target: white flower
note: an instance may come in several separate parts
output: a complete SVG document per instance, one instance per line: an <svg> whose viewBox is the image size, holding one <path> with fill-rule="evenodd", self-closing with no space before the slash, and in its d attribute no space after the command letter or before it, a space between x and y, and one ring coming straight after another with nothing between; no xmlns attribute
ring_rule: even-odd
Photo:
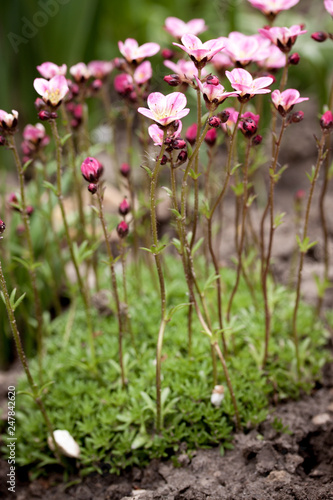
<svg viewBox="0 0 333 500"><path fill-rule="evenodd" d="M220 407L224 398L224 389L223 385L216 385L212 391L211 400L212 405L217 406L215 407Z"/></svg>
<svg viewBox="0 0 333 500"><path fill-rule="evenodd" d="M67 430L55 430L53 434L55 441L58 446L59 450L63 455L74 458L78 458L80 455L80 450L79 446L74 439ZM48 438L48 444L51 450L55 450L54 444L50 435Z"/></svg>

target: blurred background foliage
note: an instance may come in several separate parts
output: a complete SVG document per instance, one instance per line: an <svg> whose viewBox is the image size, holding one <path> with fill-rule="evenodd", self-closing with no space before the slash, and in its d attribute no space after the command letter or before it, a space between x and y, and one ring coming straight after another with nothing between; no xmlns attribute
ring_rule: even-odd
<svg viewBox="0 0 333 500"><path fill-rule="evenodd" d="M253 34L266 23L265 17L245 0L213 0L206 2L199 0L138 0L123 0L119 2L107 0L13 0L1 3L0 44L1 76L0 81L0 108L9 112L14 108L20 113L19 126L21 133L26 123L37 123L37 114L33 104L37 96L33 86L33 79L39 76L35 66L49 60L58 64L65 63L70 66L82 61L87 63L95 59L111 59L120 55L117 46L118 41L131 37L136 38L140 44L150 41L158 42L162 47L171 47L173 39L163 28L165 17L175 16L185 21L199 17L204 18L209 29L200 37L203 41L220 36L227 36L230 31L236 30L248 34ZM281 26L305 23L308 33L299 38L294 49L302 55L300 65L289 69L289 87L298 88L303 96L309 96L318 101L318 114L327 103L332 76L332 42L328 40L321 44L314 42L310 36L312 32L320 30L332 31L332 20L323 7L323 0L300 0L299 4L289 11L279 15L274 25ZM5 198L9 192L6 188L8 175L15 179L15 172L12 157L6 149L1 147L0 157L0 208L5 214ZM152 87L165 93L172 91L162 79L169 71L164 67L162 58L158 55L151 59L154 71ZM5 332L10 335L4 310L0 303L0 342ZM0 351L0 366L8 356L9 347L7 343ZM17 280L21 284L28 280L26 275ZM24 288L18 292L30 291Z"/></svg>

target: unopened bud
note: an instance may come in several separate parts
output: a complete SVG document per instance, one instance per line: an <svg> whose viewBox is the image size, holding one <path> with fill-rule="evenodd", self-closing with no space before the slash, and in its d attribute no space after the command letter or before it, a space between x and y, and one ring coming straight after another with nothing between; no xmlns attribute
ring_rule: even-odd
<svg viewBox="0 0 333 500"><path fill-rule="evenodd" d="M220 84L218 77L214 75L208 75L206 79L206 83L212 85L216 86Z"/></svg>
<svg viewBox="0 0 333 500"><path fill-rule="evenodd" d="M208 131L206 134L205 139L204 139L207 145L211 147L215 144L217 137L217 132L215 128L213 128L209 130Z"/></svg>
<svg viewBox="0 0 333 500"><path fill-rule="evenodd" d="M4 222L0 219L0 234L3 234L5 230L6 226Z"/></svg>
<svg viewBox="0 0 333 500"><path fill-rule="evenodd" d="M187 159L187 151L183 150L179 153L179 154L177 158L177 162L182 163L184 163Z"/></svg>
<svg viewBox="0 0 333 500"><path fill-rule="evenodd" d="M51 112L50 114L50 118L53 119L57 119L58 117L57 113L55 112Z"/></svg>
<svg viewBox="0 0 333 500"><path fill-rule="evenodd" d="M103 172L103 167L100 162L96 159L92 157L88 157L82 162L81 167L81 172L85 180L90 183L97 183L99 179Z"/></svg>
<svg viewBox="0 0 333 500"><path fill-rule="evenodd" d="M26 213L29 217L30 216L32 215L34 211L34 207L30 205L26 207Z"/></svg>
<svg viewBox="0 0 333 500"><path fill-rule="evenodd" d="M97 191L97 184L91 183L88 185L88 189L87 187L88 191L92 194L95 194Z"/></svg>
<svg viewBox="0 0 333 500"><path fill-rule="evenodd" d="M194 123L187 129L185 136L186 140L192 145L195 143L197 134L197 125L198 124Z"/></svg>
<svg viewBox="0 0 333 500"><path fill-rule="evenodd" d="M169 60L173 58L175 54L174 53L171 49L165 48L163 50L162 48L161 54L164 60Z"/></svg>
<svg viewBox="0 0 333 500"><path fill-rule="evenodd" d="M301 122L304 118L304 112L302 111L296 111L298 112L294 112L291 116L291 120L294 124L295 123Z"/></svg>
<svg viewBox="0 0 333 500"><path fill-rule="evenodd" d="M256 133L257 129L257 125L255 121L251 118L246 118L245 120L240 123L240 128L243 134L247 137L251 137Z"/></svg>
<svg viewBox="0 0 333 500"><path fill-rule="evenodd" d="M168 159L166 155L163 155L160 161L160 165L165 165L167 163ZM157 156L156 159L158 161L159 156Z"/></svg>
<svg viewBox="0 0 333 500"><path fill-rule="evenodd" d="M322 129L331 129L333 125L333 116L331 111L329 110L322 115L322 116L320 120L320 125Z"/></svg>
<svg viewBox="0 0 333 500"><path fill-rule="evenodd" d="M230 112L226 110L223 110L223 111L219 113L219 117L220 117L222 123L226 123L228 120L230 116Z"/></svg>
<svg viewBox="0 0 333 500"><path fill-rule="evenodd" d="M306 192L303 190L302 189L298 190L295 194L295 202L297 203L301 203L304 198L305 198Z"/></svg>
<svg viewBox="0 0 333 500"><path fill-rule="evenodd" d="M91 83L91 87L92 91L97 92L103 87L103 83L102 80L98 79L96 79Z"/></svg>
<svg viewBox="0 0 333 500"><path fill-rule="evenodd" d="M298 53L294 53L288 57L288 63L291 65L298 65L300 60L300 55Z"/></svg>
<svg viewBox="0 0 333 500"><path fill-rule="evenodd" d="M175 139L173 142L173 149L184 149L186 146L186 141L182 139Z"/></svg>
<svg viewBox="0 0 333 500"><path fill-rule="evenodd" d="M51 117L51 113L45 110L43 110L38 113L38 115L39 119L43 121L46 121L50 119Z"/></svg>
<svg viewBox="0 0 333 500"><path fill-rule="evenodd" d="M120 168L120 173L123 177L128 178L130 176L131 168L129 164L125 163L123 163Z"/></svg>
<svg viewBox="0 0 333 500"><path fill-rule="evenodd" d="M327 33L322 31L319 31L312 34L311 33L311 38L316 41L320 43L326 41L327 37L328 39L328 35Z"/></svg>
<svg viewBox="0 0 333 500"><path fill-rule="evenodd" d="M170 74L172 75L167 75L163 78L165 82L166 82L171 86L175 86L173 87L180 85L182 82L180 76L176 74Z"/></svg>
<svg viewBox="0 0 333 500"><path fill-rule="evenodd" d="M4 136L0 136L0 146L4 146L6 144L6 140Z"/></svg>
<svg viewBox="0 0 333 500"><path fill-rule="evenodd" d="M257 145L261 144L262 140L263 139L261 135L257 134L259 135L254 136L252 140L252 145L256 146Z"/></svg>
<svg viewBox="0 0 333 500"><path fill-rule="evenodd" d="M120 215L124 216L128 214L130 211L130 205L125 197L124 199L120 204L118 210Z"/></svg>
<svg viewBox="0 0 333 500"><path fill-rule="evenodd" d="M38 97L35 101L34 104L37 111L41 111L41 110L45 109L46 106L44 101L42 101L44 100Z"/></svg>
<svg viewBox="0 0 333 500"><path fill-rule="evenodd" d="M216 128L218 128L221 124L221 119L217 116L213 116L208 120L209 126Z"/></svg>
<svg viewBox="0 0 333 500"><path fill-rule="evenodd" d="M213 406L220 407L224 398L224 387L221 385L216 385L213 390L212 392L211 399L211 403Z"/></svg>
<svg viewBox="0 0 333 500"><path fill-rule="evenodd" d="M117 231L118 235L121 239L125 238L128 234L129 233L129 229L128 225L125 221L121 221L118 225L117 227Z"/></svg>

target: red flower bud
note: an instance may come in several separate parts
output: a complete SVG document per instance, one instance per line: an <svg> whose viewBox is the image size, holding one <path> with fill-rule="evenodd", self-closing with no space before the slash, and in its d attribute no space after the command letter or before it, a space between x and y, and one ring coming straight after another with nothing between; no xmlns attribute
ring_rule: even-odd
<svg viewBox="0 0 333 500"><path fill-rule="evenodd" d="M322 129L331 129L333 125L333 116L331 111L326 111L322 116L320 120L320 125Z"/></svg>
<svg viewBox="0 0 333 500"><path fill-rule="evenodd" d="M215 128L213 128L209 130L208 131L206 134L205 139L204 139L207 145L211 147L215 144L217 137L217 132Z"/></svg>
<svg viewBox="0 0 333 500"><path fill-rule="evenodd" d="M228 120L230 116L230 112L226 110L223 110L223 111L219 113L219 117L220 117L222 123L226 123Z"/></svg>
<svg viewBox="0 0 333 500"><path fill-rule="evenodd" d="M8 202L10 207L11 208L17 211L20 211L19 205L19 201L17 196L15 193L11 193L8 198Z"/></svg>
<svg viewBox="0 0 333 500"><path fill-rule="evenodd" d="M133 88L133 81L131 76L127 74L123 73L118 75L117 75L114 80L114 87L117 93L124 96L132 92Z"/></svg>
<svg viewBox="0 0 333 500"><path fill-rule="evenodd" d="M177 158L177 162L182 163L184 163L187 159L187 151L184 150L180 152Z"/></svg>
<svg viewBox="0 0 333 500"><path fill-rule="evenodd" d="M164 60L169 60L173 58L175 54L174 53L171 49L165 48L163 50L162 48L161 54Z"/></svg>
<svg viewBox="0 0 333 500"><path fill-rule="evenodd" d="M303 190L302 189L298 190L295 194L295 201L299 203L305 198L306 192Z"/></svg>
<svg viewBox="0 0 333 500"><path fill-rule="evenodd" d="M85 159L81 165L81 172L83 176L87 182L96 184L98 181L103 172L103 167L100 162L96 159L92 157L89 157Z"/></svg>
<svg viewBox="0 0 333 500"><path fill-rule="evenodd" d="M320 43L326 41L327 37L328 39L328 34L322 31L319 31L312 34L311 33L311 38Z"/></svg>
<svg viewBox="0 0 333 500"><path fill-rule="evenodd" d="M87 190L88 188L88 190L91 194L95 194L97 191L97 185L93 183L90 183L88 186Z"/></svg>
<svg viewBox="0 0 333 500"><path fill-rule="evenodd" d="M186 141L182 139L175 139L173 142L172 147L173 145L173 149L184 149L186 146Z"/></svg>
<svg viewBox="0 0 333 500"><path fill-rule="evenodd" d="M167 75L162 79L171 86L175 86L174 87L179 85L183 82L182 81L179 75L175 74L170 74L172 75Z"/></svg>
<svg viewBox="0 0 333 500"><path fill-rule="evenodd" d="M130 176L131 168L129 164L125 163L123 163L120 168L120 172L122 176L126 178Z"/></svg>
<svg viewBox="0 0 333 500"><path fill-rule="evenodd" d="M93 92L97 92L102 88L103 84L102 80L98 79L95 79L91 84L91 88Z"/></svg>
<svg viewBox="0 0 333 500"><path fill-rule="evenodd" d="M4 136L0 136L0 146L4 146L6 144L6 140Z"/></svg>
<svg viewBox="0 0 333 500"><path fill-rule="evenodd" d="M46 106L44 100L39 97L35 100L34 104L37 111L41 111L41 110L45 109Z"/></svg>
<svg viewBox="0 0 333 500"><path fill-rule="evenodd" d="M4 234L3 233L5 230L6 226L4 222L0 219L0 234Z"/></svg>
<svg viewBox="0 0 333 500"><path fill-rule="evenodd" d="M206 79L206 83L212 85L216 86L220 84L218 77L214 75L208 75Z"/></svg>
<svg viewBox="0 0 333 500"><path fill-rule="evenodd" d="M298 65L298 64L300 60L300 55L298 53L294 53L288 57L288 63L291 65Z"/></svg>
<svg viewBox="0 0 333 500"><path fill-rule="evenodd" d="M194 123L187 129L185 137L188 142L192 145L195 143L197 134L197 125L198 124Z"/></svg>
<svg viewBox="0 0 333 500"><path fill-rule="evenodd" d="M28 216L31 216L32 215L34 211L34 207L30 205L26 207L26 212Z"/></svg>
<svg viewBox="0 0 333 500"><path fill-rule="evenodd" d="M50 114L50 118L53 119L57 119L58 116L56 112L51 112Z"/></svg>
<svg viewBox="0 0 333 500"><path fill-rule="evenodd" d="M301 122L304 118L304 112L302 111L297 111L299 112L294 112L291 116L291 122L296 123Z"/></svg>
<svg viewBox="0 0 333 500"><path fill-rule="evenodd" d="M254 119L250 118L246 118L245 120L240 123L240 129L245 136L249 138L253 136L256 133L257 129L257 125Z"/></svg>
<svg viewBox="0 0 333 500"><path fill-rule="evenodd" d="M165 165L167 163L168 159L166 155L163 155L160 162L160 165ZM157 155L156 160L158 160L159 156L158 157Z"/></svg>
<svg viewBox="0 0 333 500"><path fill-rule="evenodd" d="M122 221L118 224L117 229L118 236L122 239L124 238L128 235L129 231L129 227L128 224L124 221Z"/></svg>
<svg viewBox="0 0 333 500"><path fill-rule="evenodd" d="M128 214L129 213L131 208L129 203L128 202L126 198L124 198L124 200L120 203L119 208L118 210L120 215L124 216Z"/></svg>
<svg viewBox="0 0 333 500"><path fill-rule="evenodd" d="M38 115L39 119L43 121L46 121L50 119L51 117L51 113L45 110L43 110L38 113Z"/></svg>
<svg viewBox="0 0 333 500"><path fill-rule="evenodd" d="M218 128L221 124L221 119L217 116L211 116L213 117L209 118L208 122L211 127Z"/></svg>
<svg viewBox="0 0 333 500"><path fill-rule="evenodd" d="M256 146L257 145L261 144L262 140L263 139L261 135L257 134L259 135L254 136L252 140L252 145Z"/></svg>

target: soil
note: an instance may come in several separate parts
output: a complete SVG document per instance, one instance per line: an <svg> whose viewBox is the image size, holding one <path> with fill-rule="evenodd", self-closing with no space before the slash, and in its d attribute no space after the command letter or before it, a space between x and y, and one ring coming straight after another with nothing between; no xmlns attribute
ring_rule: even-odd
<svg viewBox="0 0 333 500"><path fill-rule="evenodd" d="M105 472L103 475L93 474L85 478L78 484L69 486L78 477L71 477L65 484L61 472L51 471L47 478L42 478L29 482L26 470L18 471L16 495L8 493L6 484L8 471L8 462L0 460L0 497L4 499L32 500L36 499L55 500L75 499L80 500L129 500L135 498L139 500L309 500L333 500L333 364L325 366L322 382L315 387L310 395L305 395L298 401L281 402L274 406L268 419L256 428L241 434L235 434L233 442L234 448L221 456L220 449L198 450L189 458L185 452L178 457L179 467L175 467L171 461L155 460L146 468L134 468L117 476ZM304 124L301 136L297 129L298 125L291 127L285 142L281 166L287 160L290 165L278 184L276 194L276 210L287 212L286 221L276 232L273 255L274 261L273 269L277 280L287 285L292 284L291 273L292 256L295 249L295 220L293 216L293 203L295 192L299 189L308 190L309 185L305 172L309 172L316 159L316 151L312 128L316 114L316 108L313 104L313 109L309 109L308 125ZM322 175L317 186L309 229L310 240L319 240L318 245L306 256L303 277L302 291L305 299L315 305L316 289L313 274L323 272L322 238L319 220L318 197L322 181ZM227 264L234 251L234 204L231 198L225 200L225 212L220 252L222 263ZM0 398L4 401L6 389L15 379L18 371L15 367L12 371L0 375ZM326 204L331 248L333 244L333 201L328 194ZM331 287L326 294L324 305L325 309L332 308L333 291ZM253 207L253 224L257 226L260 219L260 202L259 208ZM285 432L277 431L276 421L282 421ZM330 273L331 282L333 277L331 268Z"/></svg>

